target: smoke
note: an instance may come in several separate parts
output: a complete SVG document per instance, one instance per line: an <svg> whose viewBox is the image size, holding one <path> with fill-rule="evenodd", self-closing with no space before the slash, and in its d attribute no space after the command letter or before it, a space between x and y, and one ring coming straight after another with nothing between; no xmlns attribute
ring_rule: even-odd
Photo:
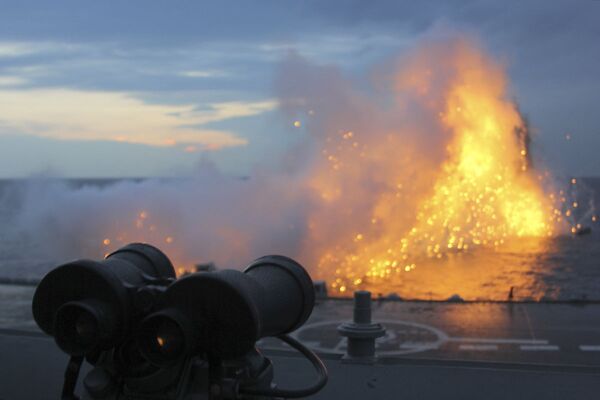
<svg viewBox="0 0 600 400"><path fill-rule="evenodd" d="M296 254L303 235L301 222L306 209L293 189L288 186L284 176L268 176L258 173L245 180L224 176L209 164L203 163L195 176L178 179L152 179L137 181L118 181L104 185L85 183L76 185L58 180L32 181L20 187L18 211L13 220L22 239L30 242L38 257L44 255L51 260L64 260L79 257L99 257L129 242L142 241L151 243L164 250L173 260L178 267L189 267L195 262L215 261L221 266L240 268L258 256L270 253Z"/></svg>
<svg viewBox="0 0 600 400"><path fill-rule="evenodd" d="M146 241L163 249L179 267L188 267L197 262L214 261L218 266L240 268L263 254L278 253L297 258L317 276L328 277L337 266L322 266L328 254L343 253L359 246L363 236L401 238L413 224L419 201L432 191L432 185L446 157L450 134L439 118L447 88L457 75L457 58L482 57L472 62L487 64L494 74L503 76L498 66L490 65L473 44L462 38L447 41L421 43L409 52L374 67L370 76L348 77L335 65L316 65L294 53L283 62L274 81L281 111L288 121L301 121L303 139L281 158L281 162L274 169L258 165L248 179L238 179L223 175L209 163L201 163L193 177L164 180L119 181L102 185L81 184L75 185L55 180L29 182L10 194L18 206L10 220L16 236L29 242L39 257L62 261L78 257L98 257L129 242Z"/></svg>

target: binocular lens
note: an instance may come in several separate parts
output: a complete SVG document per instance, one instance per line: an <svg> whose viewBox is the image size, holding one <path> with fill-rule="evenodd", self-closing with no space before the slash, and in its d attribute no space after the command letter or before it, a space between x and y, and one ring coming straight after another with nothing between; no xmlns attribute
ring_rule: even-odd
<svg viewBox="0 0 600 400"><path fill-rule="evenodd" d="M95 336L97 332L97 322L87 313L82 313L79 317L75 323L75 330L77 334L81 341L86 342L90 342Z"/></svg>
<svg viewBox="0 0 600 400"><path fill-rule="evenodd" d="M156 344L158 345L158 349L162 354L167 356L179 354L183 347L183 340L181 331L177 325L172 321L164 320L157 329L156 336Z"/></svg>
<svg viewBox="0 0 600 400"><path fill-rule="evenodd" d="M70 354L77 355L82 355L92 350L98 341L99 334L102 316L98 314L94 308L82 302L72 302L64 305L57 311L55 323L56 331L55 339L60 348Z"/></svg>
<svg viewBox="0 0 600 400"><path fill-rule="evenodd" d="M179 324L168 316L162 315L158 315L145 321L139 336L140 349L147 359L157 365L167 365L179 360L185 355L186 338Z"/></svg>

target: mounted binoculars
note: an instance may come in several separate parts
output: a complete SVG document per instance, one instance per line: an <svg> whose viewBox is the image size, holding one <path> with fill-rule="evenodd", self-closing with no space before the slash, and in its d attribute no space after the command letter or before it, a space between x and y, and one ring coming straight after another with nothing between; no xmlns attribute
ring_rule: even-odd
<svg viewBox="0 0 600 400"><path fill-rule="evenodd" d="M83 399L227 399L293 397L307 396L321 389L326 381L326 370L316 355L286 334L300 327L310 317L314 304L313 282L303 267L292 259L281 256L265 256L254 261L242 272L235 270L193 273L176 280L175 271L168 257L158 249L148 244L134 243L113 252L101 261L79 260L59 266L47 274L36 289L32 304L34 320L44 332L53 337L60 349L71 356L65 375L62 399L73 399L80 368L84 359L94 366L83 380ZM311 388L300 390L276 389L272 383L273 369L271 362L255 348L256 341L265 336L277 336L303 353L313 364L320 374L320 381Z"/></svg>

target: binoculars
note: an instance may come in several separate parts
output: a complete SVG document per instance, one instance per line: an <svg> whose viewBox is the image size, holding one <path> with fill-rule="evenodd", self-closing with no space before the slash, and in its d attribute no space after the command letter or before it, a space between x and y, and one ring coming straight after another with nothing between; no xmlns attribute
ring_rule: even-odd
<svg viewBox="0 0 600 400"><path fill-rule="evenodd" d="M326 380L326 370L316 355L286 334L300 327L310 317L315 301L312 280L304 268L292 259L276 255L261 257L246 267L244 271L226 270L190 274L178 279L169 258L157 248L148 244L132 243L111 253L102 261L79 260L62 265L49 272L38 285L32 303L33 316L39 327L54 338L59 348L71 356L65 375L62 398L76 398L74 392L80 368L84 359L94 367L83 380L84 397L91 399L166 399L209 398L213 399L296 397L321 388ZM313 364L321 376L319 383L308 391L286 391L274 388L271 382L273 375L272 363L255 348L256 341L265 336L277 336L303 353Z"/></svg>

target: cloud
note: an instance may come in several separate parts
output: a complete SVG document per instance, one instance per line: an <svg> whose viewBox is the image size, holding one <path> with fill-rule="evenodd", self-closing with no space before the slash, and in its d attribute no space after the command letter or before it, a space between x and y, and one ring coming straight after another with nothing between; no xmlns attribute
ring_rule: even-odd
<svg viewBox="0 0 600 400"><path fill-rule="evenodd" d="M224 71L212 70L190 70L186 71L182 71L177 75L189 78L207 78L222 77L227 75Z"/></svg>
<svg viewBox="0 0 600 400"><path fill-rule="evenodd" d="M596 73L600 60L600 48L597 44L600 33L600 1L586 1L574 7L570 2L535 0L507 4L490 0L403 2L390 0L308 1L291 3L272 0L261 2L212 1L181 3L176 7L158 4L150 6L143 0L120 1L108 0L94 4L76 4L67 0L58 0L49 5L39 1L23 0L4 5L0 14L0 76L9 77L0 87L14 87L15 79L22 79L19 88L41 89L56 88L78 91L132 93L147 102L211 109L214 103L251 102L270 97L275 68L287 52L294 51L313 62L341 65L344 74L364 77L369 67L408 48L421 37L435 31L442 35L451 29L478 37L485 48L506 62L513 85L513 92L534 125L545 134L541 137L552 158L561 159L574 174L590 174L597 170L589 158L583 159L576 154L598 146L600 137L597 133L598 119L594 107L599 102L600 84ZM585 138L588 145L575 146L568 155L559 140L567 129ZM183 128L202 131L197 121L184 114ZM174 119L184 110L178 109L169 115Z"/></svg>
<svg viewBox="0 0 600 400"><path fill-rule="evenodd" d="M212 110L203 110L195 115L201 123L204 124L211 122L215 122L233 118L246 117L260 114L269 111L276 109L277 102L273 100L265 100L267 101L253 102L242 102L236 101L211 104Z"/></svg>
<svg viewBox="0 0 600 400"><path fill-rule="evenodd" d="M7 87L18 86L26 84L28 81L27 79L17 76L4 76L0 75L0 87Z"/></svg>
<svg viewBox="0 0 600 400"><path fill-rule="evenodd" d="M76 51L81 46L68 42L31 41L4 41L0 39L0 60L5 59L16 58L34 55L37 54L46 54L57 53L64 54Z"/></svg>
<svg viewBox="0 0 600 400"><path fill-rule="evenodd" d="M3 123L5 133L16 132L57 139L110 140L159 146L172 146L178 143L184 143L208 149L247 145L247 140L232 132L203 128L205 124L238 117L257 115L275 108L277 104L271 100L255 102L229 102L215 103L204 109L198 111L195 104L173 105L148 104L127 93L71 90L67 89L35 89L31 90L0 90L0 119Z"/></svg>
<svg viewBox="0 0 600 400"><path fill-rule="evenodd" d="M27 43L23 43L0 42L0 58L16 57L32 53L32 49Z"/></svg>
<svg viewBox="0 0 600 400"><path fill-rule="evenodd" d="M114 177L167 176L185 174L192 170L198 161L198 155L187 151L185 145L170 147L96 140L60 140L21 134L0 134L0 178L10 178L43 175L74 177Z"/></svg>

